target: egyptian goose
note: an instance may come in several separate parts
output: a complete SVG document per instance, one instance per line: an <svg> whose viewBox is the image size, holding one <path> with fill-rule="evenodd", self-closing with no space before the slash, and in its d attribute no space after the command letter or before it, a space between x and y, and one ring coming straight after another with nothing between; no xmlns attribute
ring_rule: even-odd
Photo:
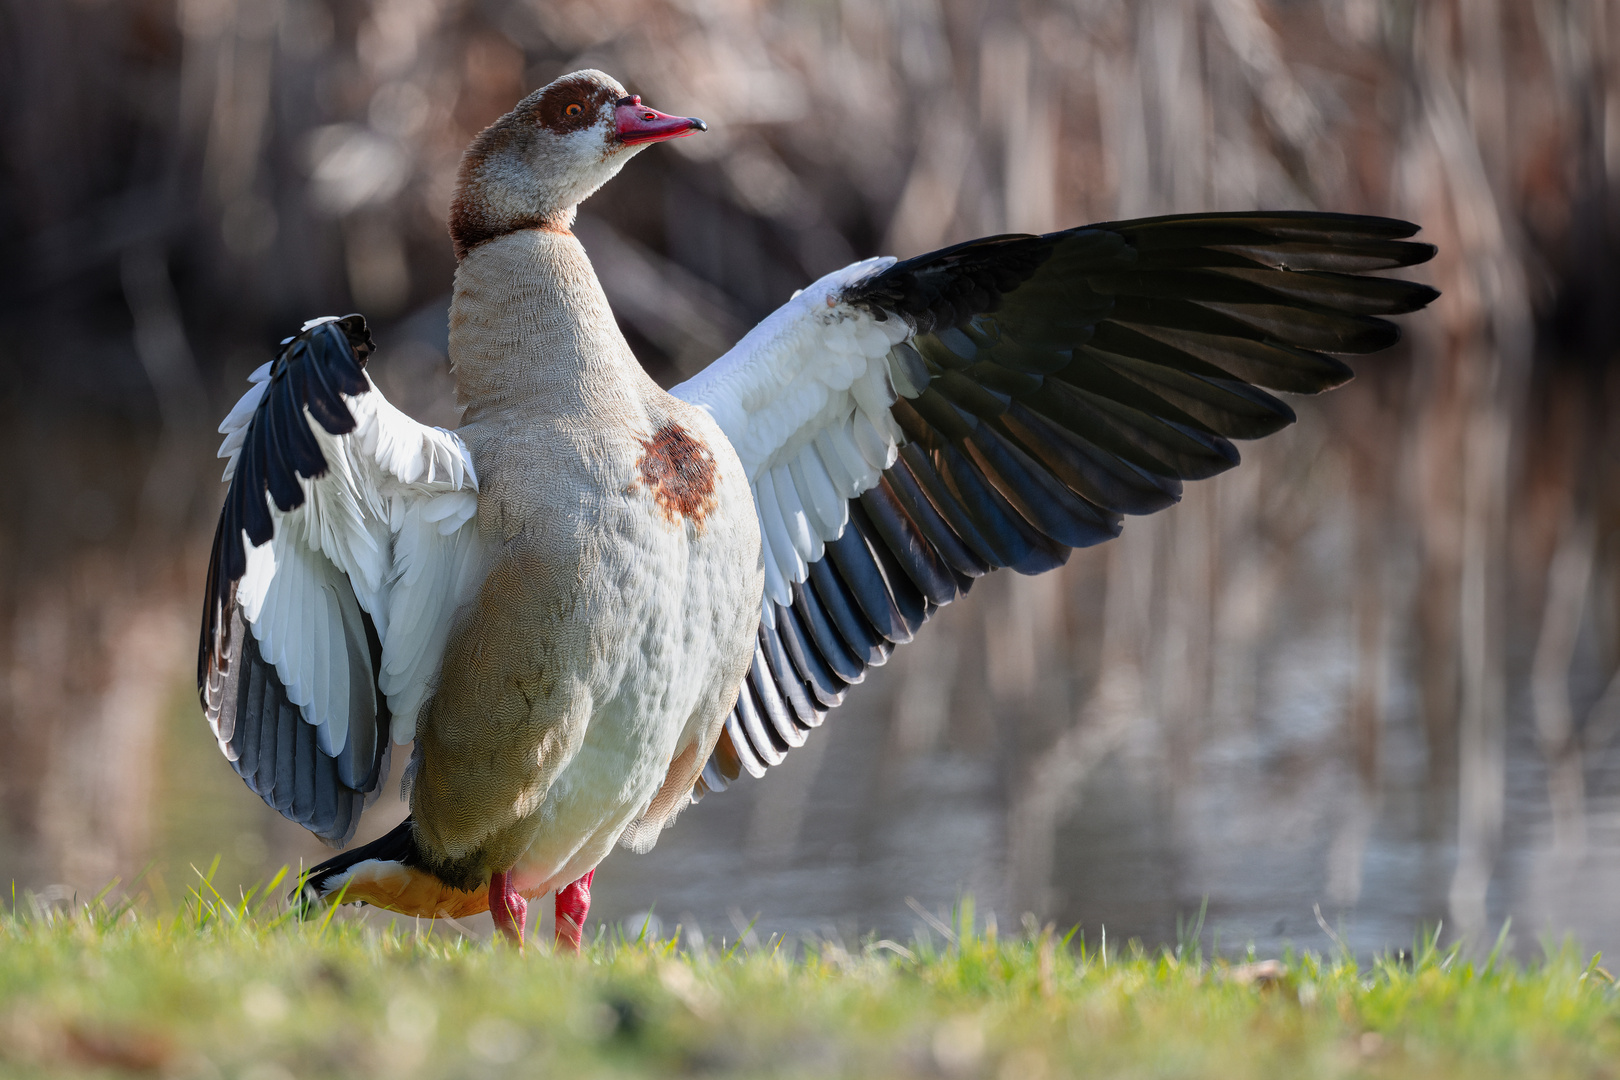
<svg viewBox="0 0 1620 1080"><path fill-rule="evenodd" d="M364 902L427 918L490 911L499 931L522 944L527 900L555 890L559 944L579 948L593 870L616 843L645 852L685 804L780 762L865 673L992 568L1038 574L1119 533L1123 514L1148 514L1178 501L1182 483L1237 464L1233 439L1259 438L1292 422L1295 413L1265 389L1311 394L1346 382L1352 370L1329 354L1371 353L1397 341L1398 327L1376 316L1417 311L1437 295L1429 286L1365 273L1419 264L1434 254L1404 221L1317 213L1195 214L985 238L906 260L873 257L806 286L700 375L666 393L644 374L619 331L583 247L569 231L578 205L648 144L704 131L703 121L655 112L602 72L583 70L546 85L477 136L463 159L449 224L457 258L449 347L465 418L456 432L420 425L387 403L364 369L373 346L363 317L315 319L287 341L221 425L228 488L208 573L198 672L200 697L221 750L253 791L330 844L342 847L387 774L391 744L415 741L405 780L411 815L388 835L318 866L303 883L305 900Z"/></svg>

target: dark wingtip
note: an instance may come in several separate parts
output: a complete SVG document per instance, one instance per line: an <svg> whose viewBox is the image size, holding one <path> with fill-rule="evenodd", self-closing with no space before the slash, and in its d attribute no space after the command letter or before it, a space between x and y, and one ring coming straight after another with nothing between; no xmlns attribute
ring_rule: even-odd
<svg viewBox="0 0 1620 1080"><path fill-rule="evenodd" d="M214 605L229 605L229 594L244 571L246 559L242 533L256 546L270 540L274 528L263 498L268 490L284 513L304 503L297 477L309 478L325 474L326 462L303 419L306 409L333 435L352 431L356 423L341 394L363 394L367 388L362 368L375 347L365 317L356 313L306 329L285 340L271 370L270 381L238 453L236 471L226 495L211 560L199 663L199 687L207 682L209 638L220 617ZM323 334L341 333L353 366L343 371L342 348L322 349L310 347ZM295 378L289 371L295 364L301 369Z"/></svg>
<svg viewBox="0 0 1620 1080"><path fill-rule="evenodd" d="M1442 295L1440 290L1426 283L1409 283L1408 295L1405 299L1408 306L1402 311L1391 313L1398 314L1420 310L1432 303ZM1431 256L1434 249L1431 244Z"/></svg>
<svg viewBox="0 0 1620 1080"><path fill-rule="evenodd" d="M377 348L370 334L369 326L364 316L359 313L352 313L337 320L338 325L341 326L351 346L356 352L359 365L363 368L370 356Z"/></svg>

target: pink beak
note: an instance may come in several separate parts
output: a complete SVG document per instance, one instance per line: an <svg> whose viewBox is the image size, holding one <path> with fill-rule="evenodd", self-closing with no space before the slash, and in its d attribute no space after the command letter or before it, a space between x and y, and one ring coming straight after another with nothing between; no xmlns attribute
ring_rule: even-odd
<svg viewBox="0 0 1620 1080"><path fill-rule="evenodd" d="M631 96L615 105L617 133L622 143L633 145L662 141L686 136L698 131L707 131L707 125L699 118L668 115L642 105L640 96Z"/></svg>

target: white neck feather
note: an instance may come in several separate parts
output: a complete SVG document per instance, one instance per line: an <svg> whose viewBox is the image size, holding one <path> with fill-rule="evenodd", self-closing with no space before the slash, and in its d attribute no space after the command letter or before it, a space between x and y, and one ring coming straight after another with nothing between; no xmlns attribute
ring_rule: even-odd
<svg viewBox="0 0 1620 1080"><path fill-rule="evenodd" d="M459 402L467 407L464 423L511 406L539 407L552 416L595 411L628 394L638 396L653 384L640 367L623 338L584 249L570 232L525 228L499 237L470 250L457 267L450 317L450 359L455 372Z"/></svg>

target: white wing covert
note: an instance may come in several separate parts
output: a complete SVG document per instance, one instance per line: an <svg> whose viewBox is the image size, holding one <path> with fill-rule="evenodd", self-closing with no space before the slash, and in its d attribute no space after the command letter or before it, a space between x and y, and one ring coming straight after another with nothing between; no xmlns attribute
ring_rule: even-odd
<svg viewBox="0 0 1620 1080"><path fill-rule="evenodd" d="M709 411L735 447L750 478L763 537L766 589L754 663L691 797L723 789L744 771L758 777L806 738L849 687L980 576L1001 566L1032 575L1063 564L1071 550L1117 536L1124 515L1151 513L1178 501L1183 481L1217 474L1240 460L1231 440L1263 437L1294 421L1292 409L1260 388L1312 394L1346 382L1353 372L1329 353L1372 353L1396 342L1400 329L1377 316L1416 311L1439 294L1426 285L1365 274L1425 262L1435 248L1405 240L1418 230L1407 222L1351 215L1264 212L1173 216L1087 226L1051 234L991 236L907 260L872 259L830 274L798 294L707 369L671 392Z"/></svg>
<svg viewBox="0 0 1620 1080"><path fill-rule="evenodd" d="M199 695L222 751L253 791L331 844L345 843L386 774L390 745L409 740L443 651L450 616L475 568L477 483L469 452L455 433L419 424L386 402L363 369L373 345L362 317L315 319L286 342L276 360L250 375L251 388L221 424L228 490L210 563L199 657Z"/></svg>

